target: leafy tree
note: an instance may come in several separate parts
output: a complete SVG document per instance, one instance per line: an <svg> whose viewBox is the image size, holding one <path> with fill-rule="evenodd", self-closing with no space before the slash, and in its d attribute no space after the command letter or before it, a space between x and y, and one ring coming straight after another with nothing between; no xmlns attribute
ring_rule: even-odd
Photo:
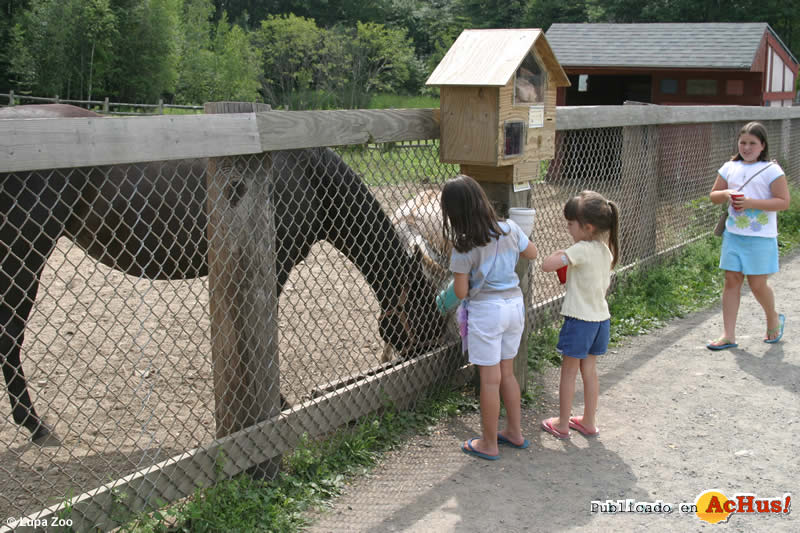
<svg viewBox="0 0 800 533"><path fill-rule="evenodd" d="M119 37L114 44L114 71L108 82L108 94L113 95L121 102L154 102L163 95L174 93L177 81L180 37L180 22L183 0L117 0L115 10L119 24Z"/></svg>
<svg viewBox="0 0 800 533"><path fill-rule="evenodd" d="M302 18L313 19L323 28L329 28L339 24L352 27L358 21L382 22L392 15L391 0L232 0L214 0L218 19L223 11L227 12L230 19L247 28L256 27L270 15L276 16L292 14Z"/></svg>
<svg viewBox="0 0 800 533"><path fill-rule="evenodd" d="M214 28L212 22L214 7L210 0L186 0L184 7L183 39L181 46L179 65L179 77L176 90L176 100L182 103L200 103L209 101L232 100L258 101L258 54L252 46L241 28L229 24L224 14Z"/></svg>
<svg viewBox="0 0 800 533"><path fill-rule="evenodd" d="M117 35L116 20L108 0L88 0L83 3L84 9L80 16L80 21L77 30L83 37L80 48L81 52L81 62L78 76L81 82L80 94L88 99L92 98L95 79L105 80L106 73L111 70L113 59L113 42Z"/></svg>
<svg viewBox="0 0 800 533"><path fill-rule="evenodd" d="M320 69L324 68L326 55L327 31L318 27L314 20L289 14L278 16L271 15L261 22L260 28L252 34L254 46L260 51L262 59L261 72L262 80L261 87L265 101L277 107L307 107L312 104L313 92L316 83L321 77Z"/></svg>
<svg viewBox="0 0 800 533"><path fill-rule="evenodd" d="M37 74L36 61L30 49L27 45L23 28L21 24L16 24L9 32L9 39L7 47L13 51L8 64L6 72L7 79L6 83L10 90L12 88L20 93L30 93L35 89L37 82Z"/></svg>
<svg viewBox="0 0 800 533"><path fill-rule="evenodd" d="M257 27L259 22L267 17L271 13L270 9L279 2L259 0L214 0L215 12L215 21L221 19L223 13L226 13L228 18L234 23L246 29Z"/></svg>
<svg viewBox="0 0 800 533"><path fill-rule="evenodd" d="M211 91L202 101L226 100L254 102L260 100L259 90L259 71L260 55L251 44L249 37L241 27L229 24L224 13L217 25L213 43L213 61Z"/></svg>
<svg viewBox="0 0 800 533"><path fill-rule="evenodd" d="M30 9L21 14L11 47L12 56L19 54L23 59L11 63L9 74L19 80L35 79L33 89L44 94L58 94L66 98L87 98L92 92L95 79L103 79L110 66L113 39L116 35L116 20L107 0L32 0Z"/></svg>
<svg viewBox="0 0 800 533"><path fill-rule="evenodd" d="M28 0L0 0L0 90L6 91L12 87L12 83L9 79L9 67L13 57L9 52L12 41L19 39L19 36L14 36L13 31L14 25L18 15L28 8Z"/></svg>
<svg viewBox="0 0 800 533"><path fill-rule="evenodd" d="M588 20L589 16L587 9L586 0L576 0L566 3L561 0L531 0L528 4L523 19L525 27L541 28L545 31L554 23L571 23L584 22Z"/></svg>
<svg viewBox="0 0 800 533"><path fill-rule="evenodd" d="M405 28L414 45L417 56L425 60L433 56L437 56L434 66L442 56L438 55L442 48L447 50L464 27L456 22L454 0L393 0L392 7L392 14L386 26Z"/></svg>
<svg viewBox="0 0 800 533"><path fill-rule="evenodd" d="M176 102L191 104L203 101L203 95L211 93L210 80L205 74L210 73L213 63L211 51L211 18L213 14L213 6L210 0L185 0L184 4L181 29L181 39L179 49L178 72L178 81L176 85Z"/></svg>
<svg viewBox="0 0 800 533"><path fill-rule="evenodd" d="M526 4L525 0L455 0L455 7L457 15L467 28L517 28L521 26Z"/></svg>
<svg viewBox="0 0 800 533"><path fill-rule="evenodd" d="M410 68L414 60L413 46L404 29L387 28L381 24L359 22L354 30L339 30L340 38L344 39L347 56L347 83L341 88L340 101L346 108L361 108L366 107L372 94L379 91L392 92L403 86L410 76Z"/></svg>

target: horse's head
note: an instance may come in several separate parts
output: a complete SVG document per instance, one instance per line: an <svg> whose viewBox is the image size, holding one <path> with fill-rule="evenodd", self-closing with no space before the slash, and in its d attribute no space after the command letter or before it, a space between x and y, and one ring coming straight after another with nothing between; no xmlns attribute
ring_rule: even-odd
<svg viewBox="0 0 800 533"><path fill-rule="evenodd" d="M425 273L423 266L425 264L424 255L417 247L413 253L409 254L400 275L401 281L399 288L389 299L380 318L380 334L386 343L386 351L392 346L401 358L409 358L429 351L441 342L447 319L439 312L436 304L437 286ZM388 352L384 351L383 361L389 360Z"/></svg>

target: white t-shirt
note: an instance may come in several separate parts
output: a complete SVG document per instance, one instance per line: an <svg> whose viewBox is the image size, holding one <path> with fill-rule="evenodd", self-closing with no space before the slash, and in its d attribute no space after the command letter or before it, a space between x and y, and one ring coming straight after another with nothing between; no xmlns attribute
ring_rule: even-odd
<svg viewBox="0 0 800 533"><path fill-rule="evenodd" d="M745 209L738 212L729 205L726 229L731 233L748 236L777 237L777 213L773 211L766 211L758 209ZM767 166L769 162L759 161L752 163L745 163L741 161L728 161L719 170L719 175L726 180L728 189L736 190L757 172ZM784 175L784 171L776 162L767 168L752 179L741 191L746 197L756 199L773 199L770 186L774 180Z"/></svg>
<svg viewBox="0 0 800 533"><path fill-rule="evenodd" d="M597 240L576 242L565 251L569 261L567 272L566 293L562 305L561 314L567 316L590 322L599 322L611 318L605 295L610 283L610 273L613 257L611 252L606 244Z"/></svg>

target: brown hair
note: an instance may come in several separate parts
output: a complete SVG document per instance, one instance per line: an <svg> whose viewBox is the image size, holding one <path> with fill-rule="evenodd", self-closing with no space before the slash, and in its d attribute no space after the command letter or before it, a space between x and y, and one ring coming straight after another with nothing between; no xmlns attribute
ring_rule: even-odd
<svg viewBox="0 0 800 533"><path fill-rule="evenodd" d="M599 193L588 190L584 190L574 197L567 201L564 207L564 216L569 221L576 221L582 226L590 224L599 232L609 232L609 246L613 255L612 268L616 265L619 255L619 208L613 201L609 201Z"/></svg>
<svg viewBox="0 0 800 533"><path fill-rule="evenodd" d="M768 161L768 150L767 131L764 125L758 122L753 121L748 123L744 126L742 128L737 136L737 150L735 154L731 159L734 161L738 161L742 160L741 154L738 151L738 142L742 135L746 134L750 134L758 138L763 143L764 147L760 154L759 153L758 161Z"/></svg>
<svg viewBox="0 0 800 533"><path fill-rule="evenodd" d="M471 177L461 174L446 182L441 193L441 206L443 218L442 234L445 240L452 242L454 247L458 252L465 253L476 247L488 244L492 238L505 233L498 224L498 218L491 204L482 187Z"/></svg>

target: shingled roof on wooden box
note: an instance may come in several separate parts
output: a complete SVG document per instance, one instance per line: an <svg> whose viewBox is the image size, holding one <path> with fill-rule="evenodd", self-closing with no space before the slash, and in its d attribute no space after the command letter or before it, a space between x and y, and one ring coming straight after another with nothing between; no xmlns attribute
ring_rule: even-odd
<svg viewBox="0 0 800 533"><path fill-rule="evenodd" d="M508 29L474 30L463 31L425 83L429 85L450 86L480 86L503 87L511 80L518 68L535 44L547 52L541 59L547 64L552 82L556 87L569 85L568 78L557 62L550 60L553 56L552 51L543 32L539 29Z"/></svg>

